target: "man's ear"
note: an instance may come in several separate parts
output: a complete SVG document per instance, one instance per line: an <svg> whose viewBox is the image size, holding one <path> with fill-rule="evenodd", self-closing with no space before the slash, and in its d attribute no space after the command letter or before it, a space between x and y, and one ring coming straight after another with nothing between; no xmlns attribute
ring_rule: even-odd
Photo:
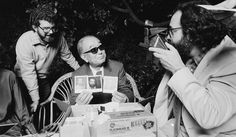
<svg viewBox="0 0 236 137"><path fill-rule="evenodd" d="M80 57L87 63L88 63L88 61L85 55L83 53Z"/></svg>
<svg viewBox="0 0 236 137"><path fill-rule="evenodd" d="M33 25L32 24L32 28L36 33L37 29L37 26Z"/></svg>

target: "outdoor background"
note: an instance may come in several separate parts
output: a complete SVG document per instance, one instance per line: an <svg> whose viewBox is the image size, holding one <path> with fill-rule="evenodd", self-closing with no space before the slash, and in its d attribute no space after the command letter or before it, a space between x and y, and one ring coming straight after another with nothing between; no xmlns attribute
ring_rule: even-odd
<svg viewBox="0 0 236 137"><path fill-rule="evenodd" d="M171 14L178 2L183 1L184 0L1 0L0 5L0 40L1 46L7 49L3 59L8 63L8 68L12 70L15 63L15 45L18 38L25 31L29 30L28 21L30 10L38 6L39 4L48 3L52 4L60 17L60 22L62 30L64 33L72 52L79 62L81 64L83 64L76 51L76 42L83 36L89 34L98 35L102 40L106 47L106 51L110 59L111 58L123 62L125 69L136 81L141 96L146 97L153 95L155 95L156 89L164 72L163 69L153 62L152 56L150 54L145 48L139 46L140 42L144 42L144 21L148 19L158 26L163 26L162 22L169 20L169 15ZM57 58L52 66L50 70L50 82L53 83L59 77L67 72L73 71L70 67L58 58ZM212 5L220 2L223 0L208 0Z"/></svg>

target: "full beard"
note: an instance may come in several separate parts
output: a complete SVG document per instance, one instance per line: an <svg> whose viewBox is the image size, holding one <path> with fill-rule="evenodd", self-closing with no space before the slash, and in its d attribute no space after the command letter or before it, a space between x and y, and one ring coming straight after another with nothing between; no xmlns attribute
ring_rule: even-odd
<svg viewBox="0 0 236 137"><path fill-rule="evenodd" d="M52 43L54 41L55 37L55 35L53 34L49 35L44 35L46 36L39 35L39 36L44 43L47 44Z"/></svg>
<svg viewBox="0 0 236 137"><path fill-rule="evenodd" d="M46 38L45 36L43 40L48 43L50 43L54 41L54 37L51 35L47 35Z"/></svg>
<svg viewBox="0 0 236 137"><path fill-rule="evenodd" d="M181 56L183 61L185 62L189 59L191 58L190 55L191 49L192 51L193 46L190 42L186 37L184 37L177 43L171 43L178 51L180 55Z"/></svg>

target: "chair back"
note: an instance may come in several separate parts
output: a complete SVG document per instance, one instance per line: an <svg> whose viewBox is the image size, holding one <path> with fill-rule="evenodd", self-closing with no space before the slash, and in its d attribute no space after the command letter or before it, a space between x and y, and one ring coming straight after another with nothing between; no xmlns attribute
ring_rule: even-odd
<svg viewBox="0 0 236 137"><path fill-rule="evenodd" d="M130 83L133 91L134 97L134 102L140 101L145 99L144 98L140 96L140 94L137 87L136 83L132 76L127 73L126 72L126 76Z"/></svg>
<svg viewBox="0 0 236 137"><path fill-rule="evenodd" d="M72 74L72 72L68 72L70 73L67 73L63 75L59 78L56 81L53 85L51 89L51 93L49 98L51 99L54 98L67 102L69 102L69 98L73 87Z"/></svg>
<svg viewBox="0 0 236 137"><path fill-rule="evenodd" d="M49 98L56 98L60 100L62 100L69 103L69 96L72 90L73 86L72 76L72 72L69 72L60 77L53 85L51 89L51 93L52 92ZM145 98L141 97L139 92L135 81L131 75L127 73L126 72L126 76L130 83L135 97L134 102L140 101L144 99Z"/></svg>
<svg viewBox="0 0 236 137"><path fill-rule="evenodd" d="M139 101L144 102L146 103L144 104L141 103L147 111L151 112L151 109L152 111L150 100L153 98L148 99L150 98L146 98L142 97L141 96L139 92L135 81L132 76L127 73L126 72L126 76L128 80L129 80L133 90L134 96L134 102L141 102Z"/></svg>
<svg viewBox="0 0 236 137"><path fill-rule="evenodd" d="M51 89L51 93L47 100L44 102L40 104L42 104L39 109L38 114L38 118L36 124L38 131L46 132L57 132L59 128L63 123L65 119L70 113L70 109L69 109L66 111L62 109L64 104L58 102L57 100L63 101L63 102L68 104L69 106L69 97L72 90L73 85L72 78L72 71L61 76L53 85Z"/></svg>
<svg viewBox="0 0 236 137"><path fill-rule="evenodd" d="M58 131L58 127L62 124L68 114L68 111L67 113L64 111L60 109L63 107L54 100L59 100L64 102L68 104L70 104L70 96L73 86L72 76L72 72L70 72L63 75L59 78L56 81L53 85L51 89L51 93L46 102L47 103L42 103L43 105L39 108L38 125L37 124L38 129L42 129L49 132L54 132ZM130 83L134 94L134 102L140 101L144 99L144 98L140 96L136 83L132 76L127 73L126 72L126 76Z"/></svg>

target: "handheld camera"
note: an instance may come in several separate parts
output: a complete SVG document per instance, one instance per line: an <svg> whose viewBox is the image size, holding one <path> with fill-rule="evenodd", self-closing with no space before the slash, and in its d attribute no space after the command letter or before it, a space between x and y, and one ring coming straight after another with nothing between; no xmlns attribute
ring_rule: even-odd
<svg viewBox="0 0 236 137"><path fill-rule="evenodd" d="M155 40L155 42L152 47L160 48L168 50L168 48L165 44L163 39L158 33Z"/></svg>

